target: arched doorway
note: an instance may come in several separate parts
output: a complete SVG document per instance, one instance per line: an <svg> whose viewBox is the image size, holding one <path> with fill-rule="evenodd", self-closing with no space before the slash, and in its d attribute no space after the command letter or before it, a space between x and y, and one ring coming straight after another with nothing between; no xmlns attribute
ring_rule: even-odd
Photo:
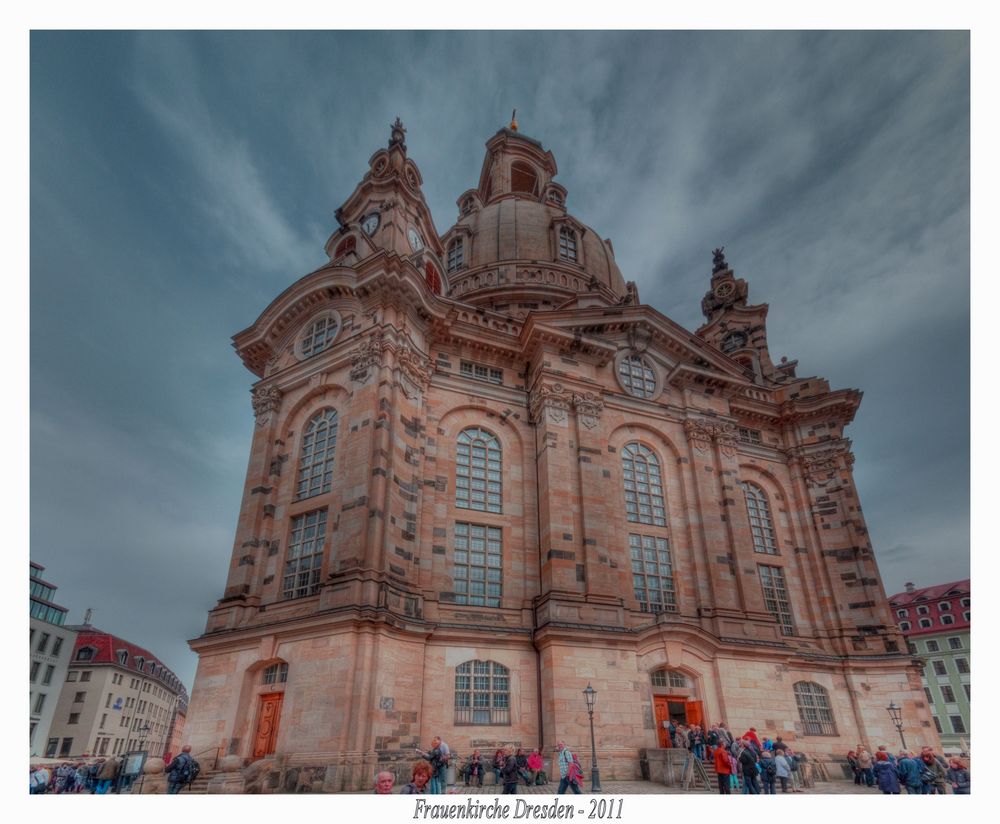
<svg viewBox="0 0 1000 824"><path fill-rule="evenodd" d="M283 688L287 680L288 664L283 661L264 668L262 676L263 691L258 694L258 707L252 749L253 761L275 752L284 693Z"/></svg>
<svg viewBox="0 0 1000 824"><path fill-rule="evenodd" d="M674 746L669 736L668 725L672 721L675 726L696 724L705 728L704 707L695 680L683 672L673 669L662 668L652 672L650 676L653 693L654 712L659 746L664 749Z"/></svg>

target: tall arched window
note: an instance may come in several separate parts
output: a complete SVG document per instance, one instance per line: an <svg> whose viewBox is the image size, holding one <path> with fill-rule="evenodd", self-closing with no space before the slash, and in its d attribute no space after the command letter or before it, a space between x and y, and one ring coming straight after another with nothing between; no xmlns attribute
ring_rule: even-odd
<svg viewBox="0 0 1000 824"><path fill-rule="evenodd" d="M511 167L511 191L531 194L535 194L537 182L537 175L534 170L529 164L521 162L514 162Z"/></svg>
<svg viewBox="0 0 1000 824"><path fill-rule="evenodd" d="M640 443L629 443L622 449L622 460L627 517L629 521L657 526L666 526L665 509L662 481L658 459L653 451Z"/></svg>
<svg viewBox="0 0 1000 824"><path fill-rule="evenodd" d="M301 499L329 492L332 486L333 467L338 425L337 411L331 408L323 410L310 420L303 435L300 457L297 491L297 498Z"/></svg>
<svg viewBox="0 0 1000 824"><path fill-rule="evenodd" d="M807 735L824 735L835 736L837 733L827 691L820 685L815 682L802 682L794 683L793 688L801 722L803 726L803 732Z"/></svg>
<svg viewBox="0 0 1000 824"><path fill-rule="evenodd" d="M472 660L461 664L456 668L455 685L455 725L510 725L510 676L508 668L493 661Z"/></svg>
<svg viewBox="0 0 1000 824"><path fill-rule="evenodd" d="M495 435L478 427L464 429L458 436L456 447L456 507L496 513L502 513L502 467L501 446Z"/></svg>
<svg viewBox="0 0 1000 824"><path fill-rule="evenodd" d="M462 237L457 237L448 245L447 266L447 270L449 274L462 268L464 261L464 242Z"/></svg>
<svg viewBox="0 0 1000 824"><path fill-rule="evenodd" d="M740 484L744 491L755 551L761 553L776 555L778 552L773 524L766 494L761 488L751 483L744 482Z"/></svg>
<svg viewBox="0 0 1000 824"><path fill-rule="evenodd" d="M575 262L577 261L577 237L575 231L566 226L562 226L559 230L559 257L565 260Z"/></svg>

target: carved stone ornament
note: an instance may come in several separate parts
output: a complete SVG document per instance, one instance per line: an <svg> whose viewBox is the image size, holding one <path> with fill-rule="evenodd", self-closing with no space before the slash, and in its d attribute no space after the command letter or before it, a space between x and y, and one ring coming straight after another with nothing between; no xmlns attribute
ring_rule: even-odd
<svg viewBox="0 0 1000 824"><path fill-rule="evenodd" d="M719 446L721 451L726 457L731 458L736 454L738 435L737 429L735 425L727 422L713 427L713 434Z"/></svg>
<svg viewBox="0 0 1000 824"><path fill-rule="evenodd" d="M350 376L351 380L362 384L366 382L373 367L378 368L382 362L382 354L385 348L385 344L381 330L377 330L351 352L351 369Z"/></svg>
<svg viewBox="0 0 1000 824"><path fill-rule="evenodd" d="M431 372L429 361L413 349L404 343L397 349L396 359L400 372L400 385L406 397L412 400L423 393L430 380Z"/></svg>
<svg viewBox="0 0 1000 824"><path fill-rule="evenodd" d="M688 439L698 452L705 452L710 448L712 437L711 426L702 421L689 419L684 421L684 428Z"/></svg>
<svg viewBox="0 0 1000 824"><path fill-rule="evenodd" d="M532 393L529 407L532 420L537 423L543 421L543 415L548 422L560 424L566 421L571 399L570 395L561 384L554 384L550 386L543 385L536 388Z"/></svg>
<svg viewBox="0 0 1000 824"><path fill-rule="evenodd" d="M834 480L840 467L839 457L847 452L845 444L816 452L800 455L804 476L810 484L818 486L825 486Z"/></svg>
<svg viewBox="0 0 1000 824"><path fill-rule="evenodd" d="M719 446L720 450L725 457L731 458L736 454L738 439L738 431L735 425L729 422L714 423L703 420L688 419L684 423L685 431L694 448L701 452L707 451L714 440Z"/></svg>
<svg viewBox="0 0 1000 824"><path fill-rule="evenodd" d="M641 354L645 352L649 345L652 335L648 328L642 326L632 325L628 331L628 342L631 349L634 354Z"/></svg>
<svg viewBox="0 0 1000 824"><path fill-rule="evenodd" d="M272 415L280 406L282 394L278 388L274 386L258 387L252 390L252 404L257 426L263 426L269 423Z"/></svg>
<svg viewBox="0 0 1000 824"><path fill-rule="evenodd" d="M594 394L588 392L583 395L574 394L572 397L572 402L579 421L584 426L589 429L593 429L597 426L600 414L604 407L603 401Z"/></svg>

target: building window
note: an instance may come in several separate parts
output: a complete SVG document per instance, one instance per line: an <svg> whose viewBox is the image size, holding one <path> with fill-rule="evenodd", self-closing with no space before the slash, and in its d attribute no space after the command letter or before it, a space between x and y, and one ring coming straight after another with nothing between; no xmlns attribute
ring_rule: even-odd
<svg viewBox="0 0 1000 824"><path fill-rule="evenodd" d="M78 724L80 715L79 713L70 713L69 715L68 724Z"/></svg>
<svg viewBox="0 0 1000 824"><path fill-rule="evenodd" d="M51 654L54 656L58 656L60 652L63 642L63 638L57 636L54 641L52 650Z"/></svg>
<svg viewBox="0 0 1000 824"><path fill-rule="evenodd" d="M129 655L128 650L119 650L117 654L119 662L121 666L127 666Z"/></svg>
<svg viewBox="0 0 1000 824"><path fill-rule="evenodd" d="M86 696L86 691L77 691L74 696L73 703L84 703Z"/></svg>
<svg viewBox="0 0 1000 824"><path fill-rule="evenodd" d="M782 634L790 636L796 634L782 567L759 565L759 573L766 607L779 622Z"/></svg>
<svg viewBox="0 0 1000 824"><path fill-rule="evenodd" d="M942 625L952 625L955 623L955 619L953 615L947 614L943 614L945 615L940 616Z"/></svg>
<svg viewBox="0 0 1000 824"><path fill-rule="evenodd" d="M502 529L495 527L458 522L455 526L453 578L456 604L499 608L502 594Z"/></svg>
<svg viewBox="0 0 1000 824"><path fill-rule="evenodd" d="M970 671L968 660L964 658L956 658L955 660L957 671L961 674L968 674Z"/></svg>
<svg viewBox="0 0 1000 824"><path fill-rule="evenodd" d="M778 554L774 529L766 493L756 485L745 482L741 484L744 491L752 533L755 552L775 555Z"/></svg>
<svg viewBox="0 0 1000 824"><path fill-rule="evenodd" d="M298 479L297 498L302 499L330 492L332 487L332 476L338 429L338 416L336 410L329 408L321 411L310 420L304 432L301 447Z"/></svg>
<svg viewBox="0 0 1000 824"><path fill-rule="evenodd" d="M537 175L534 170L528 164L520 162L514 162L511 167L511 191L517 193L536 194Z"/></svg>
<svg viewBox="0 0 1000 824"><path fill-rule="evenodd" d="M435 266L429 261L425 261L425 281L429 289L436 295L440 295L442 290L440 276Z"/></svg>
<svg viewBox="0 0 1000 824"><path fill-rule="evenodd" d="M941 691L943 700L947 703L955 703L955 697L954 692L951 686L947 685L941 685Z"/></svg>
<svg viewBox="0 0 1000 824"><path fill-rule="evenodd" d="M761 432L758 430L742 427L738 427L738 437L741 442L756 445L760 445L762 442Z"/></svg>
<svg viewBox="0 0 1000 824"><path fill-rule="evenodd" d="M73 738L63 738L62 743L59 755L61 757L66 757L70 755L72 748Z"/></svg>
<svg viewBox="0 0 1000 824"><path fill-rule="evenodd" d="M919 626L922 628L930 628L932 625L932 620L928 618L921 618L919 621Z"/></svg>
<svg viewBox="0 0 1000 824"><path fill-rule="evenodd" d="M323 351L331 346L337 335L340 325L339 315L335 313L329 313L317 319L309 326L300 340L299 348L302 358L308 358Z"/></svg>
<svg viewBox="0 0 1000 824"><path fill-rule="evenodd" d="M938 602L938 608L939 612L947 612L951 611L951 603L946 601L947 602Z"/></svg>
<svg viewBox="0 0 1000 824"><path fill-rule="evenodd" d="M52 678L54 674L55 666L53 665L47 665L42 681L42 685L47 685L51 684Z"/></svg>
<svg viewBox="0 0 1000 824"><path fill-rule="evenodd" d="M907 621L903 621L899 623L900 631L905 632L909 631L911 628L911 623Z"/></svg>
<svg viewBox="0 0 1000 824"><path fill-rule="evenodd" d="M939 645L937 640L929 640L926 642L927 652L939 652Z"/></svg>
<svg viewBox="0 0 1000 824"><path fill-rule="evenodd" d="M502 385L503 379L503 370L476 363L465 361L460 361L460 374L464 377L468 377L498 385Z"/></svg>
<svg viewBox="0 0 1000 824"><path fill-rule="evenodd" d="M932 715L933 722L937 732L940 734L943 732L942 726L939 719L936 715Z"/></svg>
<svg viewBox="0 0 1000 824"><path fill-rule="evenodd" d="M688 684L687 677L681 672L674 670L660 669L651 673L651 682L653 686L662 687L668 687L678 689L688 689Z"/></svg>
<svg viewBox="0 0 1000 824"><path fill-rule="evenodd" d="M949 649L956 650L964 648L962 644L961 638L957 637L948 637Z"/></svg>
<svg viewBox="0 0 1000 824"><path fill-rule="evenodd" d="M963 608L966 608L970 606L971 602L970 598L962 598L961 600L960 598L960 603Z"/></svg>
<svg viewBox="0 0 1000 824"><path fill-rule="evenodd" d="M40 670L41 662L37 661L32 661L30 671L30 677L29 679L31 683L35 683L39 670Z"/></svg>
<svg viewBox="0 0 1000 824"><path fill-rule="evenodd" d="M278 683L287 683L288 663L283 662L274 664L266 668L263 673L263 683L267 685Z"/></svg>
<svg viewBox="0 0 1000 824"><path fill-rule="evenodd" d="M900 609L898 610L897 611L897 617L902 618L908 617L908 610L904 609Z"/></svg>
<svg viewBox="0 0 1000 824"><path fill-rule="evenodd" d="M510 725L510 676L508 668L492 661L473 660L461 664L456 668L455 685L455 725Z"/></svg>
<svg viewBox="0 0 1000 824"><path fill-rule="evenodd" d="M453 240L448 246L447 259L447 269L448 273L456 272L463 267L464 259L464 243L463 238L459 237Z"/></svg>
<svg viewBox="0 0 1000 824"><path fill-rule="evenodd" d="M619 382L628 393L638 398L654 398L656 387L656 375L651 362L647 357L633 354L623 358L619 363L618 372Z"/></svg>
<svg viewBox="0 0 1000 824"><path fill-rule="evenodd" d="M916 646L912 643L908 641L907 647L909 654L913 655L917 655L917 650Z"/></svg>
<svg viewBox="0 0 1000 824"><path fill-rule="evenodd" d="M943 676L947 674L945 663L940 660L934 660L932 664L934 672L937 676Z"/></svg>
<svg viewBox="0 0 1000 824"><path fill-rule="evenodd" d="M622 448L622 465L627 519L632 522L666 527L664 494L659 464L656 454L652 450L640 443L629 443Z"/></svg>
<svg viewBox="0 0 1000 824"><path fill-rule="evenodd" d="M971 685L968 683L963 683L963 688L966 695L967 699L971 701Z"/></svg>
<svg viewBox="0 0 1000 824"><path fill-rule="evenodd" d="M929 615L929 607L924 605L917 607L917 615Z"/></svg>
<svg viewBox="0 0 1000 824"><path fill-rule="evenodd" d="M500 514L502 510L502 456L500 443L496 436L484 429L472 427L459 432L456 445L456 507Z"/></svg>
<svg viewBox="0 0 1000 824"><path fill-rule="evenodd" d="M36 697L33 707L32 712L37 715L41 713L45 703L46 695L45 693L39 693Z"/></svg>
<svg viewBox="0 0 1000 824"><path fill-rule="evenodd" d="M965 734L967 731L964 721L959 715L950 715L949 718L953 732L957 734Z"/></svg>
<svg viewBox="0 0 1000 824"><path fill-rule="evenodd" d="M658 613L676 611L676 600L670 551L667 538L644 535L629 534L629 540L633 587L634 594L642 612Z"/></svg>
<svg viewBox="0 0 1000 824"><path fill-rule="evenodd" d="M927 685L923 687L928 704L931 705L934 703L931 691Z"/></svg>
<svg viewBox="0 0 1000 824"><path fill-rule="evenodd" d="M723 352L728 354L738 350L746 346L747 340L746 334L739 332L732 332L723 339L721 347Z"/></svg>
<svg viewBox="0 0 1000 824"><path fill-rule="evenodd" d="M334 255L334 260L338 259L350 252L356 252L356 239L354 235L349 235L340 242L336 248Z"/></svg>
<svg viewBox="0 0 1000 824"><path fill-rule="evenodd" d="M576 233L568 227L562 226L559 230L559 257L564 260L575 262L577 261L577 240Z"/></svg>
<svg viewBox="0 0 1000 824"><path fill-rule="evenodd" d="M82 671L80 674L80 682L90 682L91 678L92 671Z"/></svg>
<svg viewBox="0 0 1000 824"><path fill-rule="evenodd" d="M77 661L88 661L93 659L94 653L94 649L90 647L83 647L77 651L76 658Z"/></svg>
<svg viewBox="0 0 1000 824"><path fill-rule="evenodd" d="M971 619L971 613L970 611L966 611L964 612L963 613L963 620L968 623Z"/></svg>
<svg viewBox="0 0 1000 824"><path fill-rule="evenodd" d="M811 682L796 682L793 687L800 718L805 735L837 735L833 716L830 706L827 692L821 685Z"/></svg>
<svg viewBox="0 0 1000 824"><path fill-rule="evenodd" d="M79 675L77 671L70 671L67 673L66 680L68 682L76 682L78 679L78 675Z"/></svg>
<svg viewBox="0 0 1000 824"><path fill-rule="evenodd" d="M46 632L41 632L40 639L37 648L37 653L46 653L47 648L50 638L50 634Z"/></svg>
<svg viewBox="0 0 1000 824"><path fill-rule="evenodd" d="M283 600L312 595L318 590L324 551L327 513L326 509L320 509L299 516L293 519L283 578L282 591Z"/></svg>
<svg viewBox="0 0 1000 824"><path fill-rule="evenodd" d="M45 754L45 758L54 758L58 747L59 739L57 738L49 738L46 745Z"/></svg>

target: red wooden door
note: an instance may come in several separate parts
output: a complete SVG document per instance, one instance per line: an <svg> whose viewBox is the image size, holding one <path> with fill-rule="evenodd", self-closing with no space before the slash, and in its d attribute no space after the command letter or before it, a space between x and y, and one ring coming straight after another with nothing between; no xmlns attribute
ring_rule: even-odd
<svg viewBox="0 0 1000 824"><path fill-rule="evenodd" d="M282 692L261 695L256 734L254 738L253 759L259 759L274 752L277 738L283 694Z"/></svg>
<svg viewBox="0 0 1000 824"><path fill-rule="evenodd" d="M668 731L664 725L669 719L669 711L667 698L662 696L654 696L654 711L659 747L662 748L669 748L673 746L670 740Z"/></svg>
<svg viewBox="0 0 1000 824"><path fill-rule="evenodd" d="M693 700L688 700L685 705L686 715L686 723L689 725L697 725L704 728L704 724L703 705L701 701Z"/></svg>

